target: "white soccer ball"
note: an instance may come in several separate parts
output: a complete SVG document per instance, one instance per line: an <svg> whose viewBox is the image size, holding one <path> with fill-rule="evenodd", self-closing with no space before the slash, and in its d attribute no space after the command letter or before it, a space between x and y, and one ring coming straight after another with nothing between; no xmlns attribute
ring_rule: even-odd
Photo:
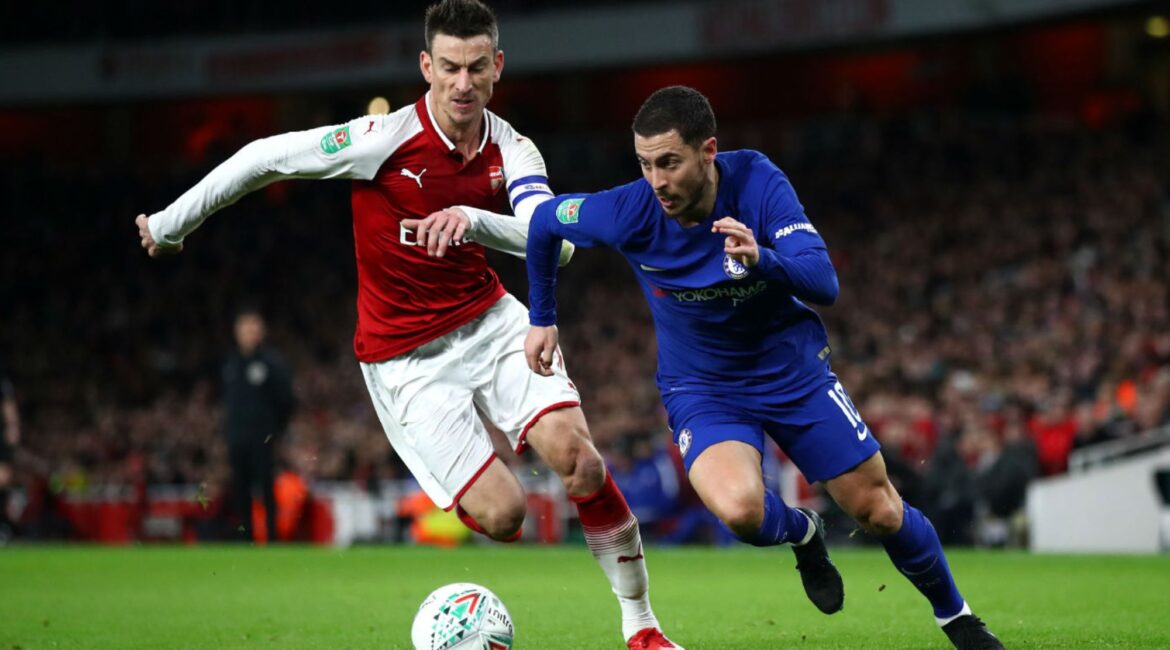
<svg viewBox="0 0 1170 650"><path fill-rule="evenodd" d="M482 586L470 583L454 583L436 589L422 602L412 624L411 635L415 650L445 650L452 649L475 650L510 650L513 644L514 630L511 618L502 601L490 590Z"/></svg>

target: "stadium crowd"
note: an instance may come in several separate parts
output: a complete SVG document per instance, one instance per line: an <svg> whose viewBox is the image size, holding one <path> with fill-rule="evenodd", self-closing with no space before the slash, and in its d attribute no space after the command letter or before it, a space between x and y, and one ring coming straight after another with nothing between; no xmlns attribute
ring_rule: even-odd
<svg viewBox="0 0 1170 650"><path fill-rule="evenodd" d="M1072 448L1138 435L1170 422L1170 188L1170 127L1145 116L1091 129L1073 120L999 117L956 111L885 119L847 115L788 123L721 124L720 146L760 148L785 169L837 265L842 291L837 305L819 310L831 333L834 367L883 445L897 485L934 519L946 541L971 541L973 518L1007 519L1020 509L1028 480L1065 471ZM210 167L256 134L244 133L210 152L204 165L95 166L31 157L7 168L0 188L4 322L0 340L21 402L24 435L16 466L34 509L48 497L148 485L222 485L227 470L220 426L217 369L230 344L232 312L244 302L264 307L274 343L289 359L300 407L281 446L284 465L312 481L352 481L374 491L381 480L407 477L378 426L350 348L354 317L354 269L346 182L297 182L274 185L210 219L177 258L151 262L137 246L132 217L163 207ZM664 468L669 439L654 383L655 343L644 300L619 256L581 250L560 281L562 344L598 445L623 469L646 459ZM569 136L532 132L548 161L555 191L593 190L636 177L626 132ZM493 254L494 264L513 293L526 297L523 263ZM37 199L37 213L29 216L19 196ZM639 514L670 515L667 502Z"/></svg>
<svg viewBox="0 0 1170 650"><path fill-rule="evenodd" d="M0 4L0 37L6 43L17 44L134 42L173 36L247 34L270 30L304 30L319 29L324 25L340 29L349 28L367 29L396 21L420 18L431 0L398 0L394 3L375 0L349 0L342 12L333 6L307 0L292 0L282 3L278 12L265 0L206 0L193 4L154 3L141 0L114 0L94 3L75 3L53 21L40 21L35 5L17 3ZM498 0L491 5L500 13L523 13L597 6L597 1L587 3L580 0ZM42 28L32 30L22 27L35 22L43 22ZM614 0L608 0L608 4L619 4Z"/></svg>

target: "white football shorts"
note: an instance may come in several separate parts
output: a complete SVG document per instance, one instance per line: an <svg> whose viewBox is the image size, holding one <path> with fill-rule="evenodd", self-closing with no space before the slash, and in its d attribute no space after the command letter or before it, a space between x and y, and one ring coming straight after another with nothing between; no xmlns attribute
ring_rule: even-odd
<svg viewBox="0 0 1170 650"><path fill-rule="evenodd" d="M513 296L505 295L484 313L454 331L412 350L382 362L360 364L374 406L390 443L429 497L440 507L450 510L496 455L479 413L503 432L518 455L525 450L525 436L532 425L546 412L580 404L580 395L568 376L558 348L553 377L538 376L527 367L523 347L529 327L527 309Z"/></svg>

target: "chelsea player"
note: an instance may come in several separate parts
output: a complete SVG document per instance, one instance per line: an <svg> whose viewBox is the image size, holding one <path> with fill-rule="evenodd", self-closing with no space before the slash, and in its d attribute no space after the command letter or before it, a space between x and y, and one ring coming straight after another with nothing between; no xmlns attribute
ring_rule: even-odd
<svg viewBox="0 0 1170 650"><path fill-rule="evenodd" d="M806 594L827 615L843 608L843 581L823 545L824 524L813 510L791 508L763 484L761 465L765 434L774 439L810 482L822 482L829 495L868 533L880 539L893 563L931 603L936 621L958 649L992 649L1004 647L971 610L955 585L935 529L923 513L903 501L888 479L879 446L830 367L827 334L817 314L807 304L830 305L838 296L838 281L823 240L807 218L786 176L765 155L748 150L717 153L714 114L705 96L690 88L675 86L656 91L641 107L633 123L635 149L644 179L600 193L558 196L537 207L530 222L527 258L530 287L530 330L524 347L529 365L537 374L551 375L558 339L555 306L555 281L562 239L580 246L611 246L629 261L652 312L659 344L657 382L690 479L703 501L741 541L758 546L792 544Z"/></svg>

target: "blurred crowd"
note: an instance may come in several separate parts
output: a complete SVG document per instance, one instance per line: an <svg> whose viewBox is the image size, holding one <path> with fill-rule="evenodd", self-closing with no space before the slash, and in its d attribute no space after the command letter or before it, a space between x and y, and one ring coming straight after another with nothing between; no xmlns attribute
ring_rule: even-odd
<svg viewBox="0 0 1170 650"><path fill-rule="evenodd" d="M720 125L720 146L760 148L781 166L829 247L843 287L837 305L819 310L829 330L835 369L882 444L898 488L930 514L948 541L972 541L974 519L1008 521L1020 509L1028 480L1065 471L1074 448L1141 435L1170 421L1170 126L1143 116L1097 129L1058 119L1008 118L946 112L890 118L843 116L796 122ZM0 196L4 245L3 286L4 349L25 419L17 473L33 495L83 494L146 485L201 485L213 492L226 481L217 370L230 345L232 315L239 304L259 304L267 315L272 343L289 360L300 407L280 448L282 465L313 481L348 481L375 492L382 481L407 476L378 426L350 348L354 319L355 276L346 182L286 182L257 193L209 220L175 259L151 260L139 249L132 218L162 208L206 171L182 165L102 169L34 158L4 173ZM647 518L671 517L684 494L654 382L655 344L649 313L624 261L610 251L580 251L560 281L562 343L595 437ZM555 190L587 191L630 180L638 174L625 132L577 136L531 133L547 157ZM513 293L527 297L522 262L493 254L493 263ZM639 466L655 473L640 494ZM36 214L26 214L21 197L36 196ZM992 527L985 542L1002 543L1007 534ZM212 154L212 160L228 155L242 140Z"/></svg>
<svg viewBox="0 0 1170 650"><path fill-rule="evenodd" d="M264 0L204 0L194 3L163 3L146 0L99 0L98 2L72 3L51 21L45 21L35 5L27 3L6 3L0 6L0 38L7 44L40 44L64 42L89 44L116 41L123 42L195 35L253 34L273 30L308 30L326 27L367 29L405 21L418 21L419 25L426 9L435 0L349 0L342 12L332 5L306 0L287 0L279 5L279 10ZM510 14L597 6L597 1L588 3L578 0L495 0L490 5L499 13ZM28 29L29 24L38 24L37 29ZM605 0L616 5L619 0Z"/></svg>

